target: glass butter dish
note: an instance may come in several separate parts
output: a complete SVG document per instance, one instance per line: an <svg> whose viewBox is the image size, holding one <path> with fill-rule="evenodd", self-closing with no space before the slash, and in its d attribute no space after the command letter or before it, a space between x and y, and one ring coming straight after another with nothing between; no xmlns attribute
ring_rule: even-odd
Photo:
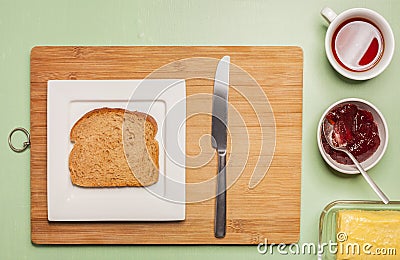
<svg viewBox="0 0 400 260"><path fill-rule="evenodd" d="M400 201L392 201L388 204L385 204L380 201L346 200L340 200L329 203L323 210L320 217L319 228L318 259L322 260L345 259L400 259L400 247L399 243L400 239Z"/></svg>

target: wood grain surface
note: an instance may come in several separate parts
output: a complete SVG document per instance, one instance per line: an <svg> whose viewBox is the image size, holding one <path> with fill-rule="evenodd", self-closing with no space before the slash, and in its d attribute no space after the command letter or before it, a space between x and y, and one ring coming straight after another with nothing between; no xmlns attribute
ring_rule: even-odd
<svg viewBox="0 0 400 260"><path fill-rule="evenodd" d="M299 47L238 47L191 46L103 47L54 47L40 46L32 49L31 56L31 241L38 244L257 244L267 239L268 243L290 243L298 241L300 229L301 161L302 137L302 95L303 53ZM228 146L228 173L235 173L237 177L227 192L227 233L225 239L214 238L214 197L193 203L201 190L187 189L186 196L192 203L186 204L186 220L174 222L48 222L47 217L47 129L47 80L58 80L94 79L106 80L111 79L174 78L185 78L187 87L187 113L195 113L201 105L211 112L211 99L197 94L212 94L213 86L212 78L218 61L224 55L231 55L231 85L238 86L229 92L229 101L245 123L246 137L240 134L243 129L238 119L230 118L229 126L231 133ZM199 115L187 119L186 151L189 156L186 163L190 166L205 158L210 160L197 167L187 167L186 172L187 183L199 183L213 178L216 173L217 163L215 154L208 144L212 118L208 115ZM248 187L255 167L267 168L272 157L272 161L264 178L253 188ZM214 192L213 182L203 192ZM268 98L269 104L259 93L260 88ZM245 155L245 165L239 163ZM250 77L244 77L242 72L247 72ZM249 149L240 148L247 144Z"/></svg>

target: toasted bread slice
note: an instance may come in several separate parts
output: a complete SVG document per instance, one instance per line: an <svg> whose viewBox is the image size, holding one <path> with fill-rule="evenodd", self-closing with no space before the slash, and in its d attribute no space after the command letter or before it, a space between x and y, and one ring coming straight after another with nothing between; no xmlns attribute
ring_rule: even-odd
<svg viewBox="0 0 400 260"><path fill-rule="evenodd" d="M149 115L139 112L134 112L117 108L101 108L90 111L80 118L71 129L70 138L74 145L69 157L69 165L71 180L73 184L85 187L148 186L157 182L159 177L159 147L155 137L158 130L156 121Z"/></svg>

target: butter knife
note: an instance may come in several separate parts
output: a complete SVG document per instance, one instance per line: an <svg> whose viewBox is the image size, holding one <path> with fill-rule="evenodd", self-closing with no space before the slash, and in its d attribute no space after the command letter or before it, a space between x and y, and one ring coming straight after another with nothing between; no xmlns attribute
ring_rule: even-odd
<svg viewBox="0 0 400 260"><path fill-rule="evenodd" d="M212 147L218 152L218 162L217 185L215 215L215 238L221 238L225 237L226 231L226 160L227 138L228 110L228 98L229 80L230 56L224 56L219 62L217 66L214 82L214 92L212 104Z"/></svg>

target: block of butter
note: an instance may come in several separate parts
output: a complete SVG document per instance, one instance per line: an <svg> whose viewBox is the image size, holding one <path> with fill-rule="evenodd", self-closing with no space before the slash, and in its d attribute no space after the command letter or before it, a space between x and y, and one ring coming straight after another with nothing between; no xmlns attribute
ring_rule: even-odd
<svg viewBox="0 0 400 260"><path fill-rule="evenodd" d="M336 259L343 260L364 259L362 260L377 259L400 259L400 211L396 211L384 210L380 211L364 210L339 210L337 220L337 240L338 244L337 248Z"/></svg>

